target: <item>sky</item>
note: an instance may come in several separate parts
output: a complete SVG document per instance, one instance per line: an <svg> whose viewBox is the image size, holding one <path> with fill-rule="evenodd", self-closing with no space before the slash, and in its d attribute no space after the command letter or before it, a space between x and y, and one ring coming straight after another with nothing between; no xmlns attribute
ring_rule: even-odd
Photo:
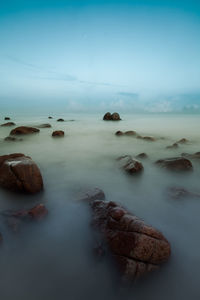
<svg viewBox="0 0 200 300"><path fill-rule="evenodd" d="M0 105L1 109L9 108L16 109L26 108L57 107L71 111L87 112L98 111L149 112L200 112L200 1L184 0L140 0L108 1L44 0L1 0L0 5Z"/></svg>

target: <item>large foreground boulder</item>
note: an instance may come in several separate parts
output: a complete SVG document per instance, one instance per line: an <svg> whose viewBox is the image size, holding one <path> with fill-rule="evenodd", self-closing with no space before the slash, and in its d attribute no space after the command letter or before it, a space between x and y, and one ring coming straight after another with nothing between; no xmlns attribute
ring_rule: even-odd
<svg viewBox="0 0 200 300"><path fill-rule="evenodd" d="M120 115L117 113L116 112L112 114L109 112L108 112L104 115L103 120L106 120L117 121L121 120Z"/></svg>
<svg viewBox="0 0 200 300"><path fill-rule="evenodd" d="M10 135L20 135L31 134L38 133L40 130L36 128L32 127L25 126L22 126L18 127L14 129L10 132Z"/></svg>
<svg viewBox="0 0 200 300"><path fill-rule="evenodd" d="M144 169L142 164L141 162L137 160L132 158L130 155L124 155L126 156L122 156L117 159L119 161L120 167L121 167L128 173L132 175L135 174L140 173Z"/></svg>
<svg viewBox="0 0 200 300"><path fill-rule="evenodd" d="M121 273L123 278L133 280L149 272L159 268L159 265L167 261L170 255L170 244L160 231L144 223L144 221L133 215L124 208L114 202L108 202L101 200L95 200L90 203L93 212L92 225L100 231L102 240L105 245L105 249L108 249L117 267Z"/></svg>
<svg viewBox="0 0 200 300"><path fill-rule="evenodd" d="M43 186L43 181L42 176L38 167L34 161L31 158L20 153L16 153L8 155L0 156L0 186L13 191L17 191L29 193L33 194L38 192L42 190Z"/></svg>
<svg viewBox="0 0 200 300"><path fill-rule="evenodd" d="M193 168L192 164L190 160L183 157L176 157L174 158L161 159L157 161L156 160L156 164L163 168L167 169L171 171L191 171Z"/></svg>

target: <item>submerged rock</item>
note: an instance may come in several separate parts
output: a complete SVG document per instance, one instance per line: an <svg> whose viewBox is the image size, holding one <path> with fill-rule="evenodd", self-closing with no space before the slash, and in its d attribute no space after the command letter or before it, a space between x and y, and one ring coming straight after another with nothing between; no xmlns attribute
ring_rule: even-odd
<svg viewBox="0 0 200 300"><path fill-rule="evenodd" d="M152 141L152 142L157 140L152 136L145 136L137 135L138 140L139 139L142 139L146 141Z"/></svg>
<svg viewBox="0 0 200 300"><path fill-rule="evenodd" d="M43 180L39 168L31 158L20 153L16 153L8 155L0 156L0 186L7 189L14 191L18 191L33 194L38 192L42 190L43 186Z"/></svg>
<svg viewBox="0 0 200 300"><path fill-rule="evenodd" d="M178 199L189 197L196 198L200 198L200 193L197 193L189 191L182 187L170 187L168 190L168 194L171 198Z"/></svg>
<svg viewBox="0 0 200 300"><path fill-rule="evenodd" d="M144 170L142 163L135 159L134 159L129 155L124 155L126 156L122 156L117 159L120 163L121 167L128 173L132 175L135 174L139 173Z"/></svg>
<svg viewBox="0 0 200 300"><path fill-rule="evenodd" d="M140 158L143 159L148 158L148 155L145 153L141 153L137 155L136 158Z"/></svg>
<svg viewBox="0 0 200 300"><path fill-rule="evenodd" d="M60 118L56 120L58 121L56 122L64 122L64 119Z"/></svg>
<svg viewBox="0 0 200 300"><path fill-rule="evenodd" d="M35 126L38 128L51 128L52 126L50 124L46 123L47 124L42 124Z"/></svg>
<svg viewBox="0 0 200 300"><path fill-rule="evenodd" d="M6 141L23 141L23 139L10 136L8 136L3 139Z"/></svg>
<svg viewBox="0 0 200 300"><path fill-rule="evenodd" d="M175 143L171 145L166 147L166 149L176 149L180 146L176 143Z"/></svg>
<svg viewBox="0 0 200 300"><path fill-rule="evenodd" d="M86 191L84 190L78 193L77 197L76 198L80 201L90 202L96 200L103 200L105 199L105 195L103 191L104 190L102 190L98 188L93 188L95 189L90 189Z"/></svg>
<svg viewBox="0 0 200 300"><path fill-rule="evenodd" d="M117 121L121 120L120 115L117 113L116 112L112 114L109 112L108 112L104 115L103 120L106 120Z"/></svg>
<svg viewBox="0 0 200 300"><path fill-rule="evenodd" d="M10 132L10 135L22 135L31 134L38 133L41 131L38 129L33 127L25 126L22 126L18 127L14 129Z"/></svg>
<svg viewBox="0 0 200 300"><path fill-rule="evenodd" d="M101 232L101 237L111 254L116 266L123 278L130 280L134 280L154 270L159 268L160 265L168 260L171 253L170 244L160 231L144 223L144 221L133 215L115 202L108 202L101 200L95 200L90 203L93 212L92 225Z"/></svg>
<svg viewBox="0 0 200 300"><path fill-rule="evenodd" d="M178 141L175 143L181 144L185 144L189 142L186 138L183 138Z"/></svg>
<svg viewBox="0 0 200 300"><path fill-rule="evenodd" d="M197 152L193 154L186 153L182 153L181 156L192 159L200 159L200 152Z"/></svg>
<svg viewBox="0 0 200 300"><path fill-rule="evenodd" d="M59 131L55 131L52 133L52 137L63 137L64 135L64 131L60 131L62 130Z"/></svg>
<svg viewBox="0 0 200 300"><path fill-rule="evenodd" d="M13 122L8 122L0 125L3 127L7 127L13 126L17 125Z"/></svg>
<svg viewBox="0 0 200 300"><path fill-rule="evenodd" d="M193 170L193 168L192 163L188 159L181 157L177 157L173 158L161 159L157 161L156 160L156 164L163 168L165 168L172 171L189 171Z"/></svg>

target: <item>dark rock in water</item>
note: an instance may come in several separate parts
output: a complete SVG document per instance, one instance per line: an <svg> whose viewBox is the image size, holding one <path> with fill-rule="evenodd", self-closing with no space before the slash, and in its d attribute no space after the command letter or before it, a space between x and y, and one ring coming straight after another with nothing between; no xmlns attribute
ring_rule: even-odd
<svg viewBox="0 0 200 300"><path fill-rule="evenodd" d="M146 141L151 141L152 142L157 140L153 137L151 136L145 136L137 135L138 140L139 139L142 139Z"/></svg>
<svg viewBox="0 0 200 300"><path fill-rule="evenodd" d="M104 115L103 120L106 120L117 121L121 120L121 119L118 113L116 113L116 112L112 114L109 112L108 112Z"/></svg>
<svg viewBox="0 0 200 300"><path fill-rule="evenodd" d="M31 158L20 153L16 153L8 155L0 156L0 186L7 189L14 191L18 191L33 194L38 192L42 190L43 186L43 180L39 168Z"/></svg>
<svg viewBox="0 0 200 300"><path fill-rule="evenodd" d="M64 119L60 118L56 120L59 122L64 122Z"/></svg>
<svg viewBox="0 0 200 300"><path fill-rule="evenodd" d="M52 137L63 137L64 135L64 131L60 131L62 130L59 131L55 131L52 133Z"/></svg>
<svg viewBox="0 0 200 300"><path fill-rule="evenodd" d="M35 127L39 128L51 128L52 126L50 124L46 123L47 124L42 124Z"/></svg>
<svg viewBox="0 0 200 300"><path fill-rule="evenodd" d="M166 149L176 149L180 146L176 143L175 143L171 145L166 147Z"/></svg>
<svg viewBox="0 0 200 300"><path fill-rule="evenodd" d="M5 141L23 141L23 139L10 136L6 136L8 137L4 138Z"/></svg>
<svg viewBox="0 0 200 300"><path fill-rule="evenodd" d="M17 232L19 231L22 224L24 222L30 221L37 220L37 221L43 219L48 213L48 211L44 205L45 204L39 204L28 210L11 211L13 210L4 211L2 214L6 219L6 224L11 228L13 232Z"/></svg>
<svg viewBox="0 0 200 300"><path fill-rule="evenodd" d="M186 138L183 138L178 141L175 143L184 144L185 144L189 142Z"/></svg>
<svg viewBox="0 0 200 300"><path fill-rule="evenodd" d="M197 152L193 154L184 153L180 154L184 157L192 159L200 159L200 152Z"/></svg>
<svg viewBox="0 0 200 300"><path fill-rule="evenodd" d="M136 158L139 158L144 159L148 157L149 156L145 153L141 153L137 155Z"/></svg>
<svg viewBox="0 0 200 300"><path fill-rule="evenodd" d="M117 268L124 279L130 280L134 280L154 270L159 268L160 264L164 263L169 259L171 250L169 242L167 240L160 231L144 223L144 221L133 215L115 202L108 202L100 200L95 200L90 203L93 212L92 225L100 231L102 240L103 240L111 254Z"/></svg>
<svg viewBox="0 0 200 300"><path fill-rule="evenodd" d="M174 158L161 159L157 161L156 160L156 165L157 163L160 167L165 168L172 171L189 171L193 170L193 168L192 163L188 159L181 157L176 157Z"/></svg>
<svg viewBox="0 0 200 300"><path fill-rule="evenodd" d="M144 170L142 163L128 155L127 155L120 157L117 159L120 163L122 168L128 173L132 175L135 174L139 173Z"/></svg>
<svg viewBox="0 0 200 300"><path fill-rule="evenodd" d="M122 131L118 131L114 134L118 136L124 135L123 134L123 132Z"/></svg>
<svg viewBox="0 0 200 300"><path fill-rule="evenodd" d="M36 128L32 127L25 126L22 126L18 127L14 129L10 132L10 135L22 135L31 134L38 133L40 130Z"/></svg>
<svg viewBox="0 0 200 300"><path fill-rule="evenodd" d="M196 193L189 191L184 188L180 187L172 187L168 189L168 194L171 198L178 199L189 197L196 198L200 198L200 193Z"/></svg>
<svg viewBox="0 0 200 300"><path fill-rule="evenodd" d="M1 125L3 127L8 127L17 125L13 122L9 122L5 123Z"/></svg>
<svg viewBox="0 0 200 300"><path fill-rule="evenodd" d="M5 117L4 120L10 120L10 117Z"/></svg>
<svg viewBox="0 0 200 300"><path fill-rule="evenodd" d="M127 131L123 133L126 135L131 136L137 135L136 134L136 132L134 131Z"/></svg>
<svg viewBox="0 0 200 300"><path fill-rule="evenodd" d="M53 117L49 116L48 119L53 119Z"/></svg>
<svg viewBox="0 0 200 300"><path fill-rule="evenodd" d="M95 189L92 189L85 191L84 190L80 192L77 196L77 199L80 201L90 202L96 200L103 200L105 199L105 195L103 191L104 190L102 190L98 188L93 188Z"/></svg>

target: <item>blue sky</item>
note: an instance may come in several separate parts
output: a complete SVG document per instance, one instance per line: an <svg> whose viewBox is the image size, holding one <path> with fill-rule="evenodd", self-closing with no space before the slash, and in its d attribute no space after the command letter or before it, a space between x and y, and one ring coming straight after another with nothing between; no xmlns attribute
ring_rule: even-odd
<svg viewBox="0 0 200 300"><path fill-rule="evenodd" d="M0 102L3 108L9 107L58 106L73 111L103 111L112 110L141 112L200 111L200 1L168 0L153 1L153 0L111 1L41 1L13 1L5 0L0 2Z"/></svg>

